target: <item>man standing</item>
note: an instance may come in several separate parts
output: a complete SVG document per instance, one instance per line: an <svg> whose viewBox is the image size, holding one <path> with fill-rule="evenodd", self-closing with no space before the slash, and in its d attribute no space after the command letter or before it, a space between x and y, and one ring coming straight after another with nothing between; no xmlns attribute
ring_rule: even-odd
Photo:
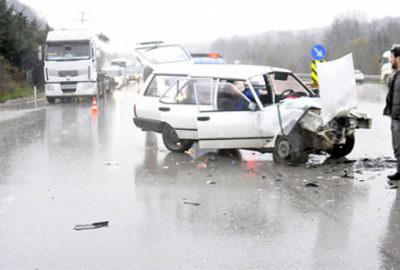
<svg viewBox="0 0 400 270"><path fill-rule="evenodd" d="M388 93L386 99L386 105L384 109L384 115L391 117L391 121L392 143L395 157L397 161L397 169L396 173L392 175L388 175L388 178L393 181L396 181L400 180L400 78L397 77L400 73L400 46L393 46L391 50L391 55L389 60L393 68L394 72L389 80L388 85Z"/></svg>

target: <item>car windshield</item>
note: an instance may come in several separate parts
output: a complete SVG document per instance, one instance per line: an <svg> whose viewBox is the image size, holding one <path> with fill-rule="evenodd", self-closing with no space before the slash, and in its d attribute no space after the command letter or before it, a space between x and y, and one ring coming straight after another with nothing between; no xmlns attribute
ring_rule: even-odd
<svg viewBox="0 0 400 270"><path fill-rule="evenodd" d="M67 42L47 43L46 58L49 61L62 61L79 60L83 60L90 59L90 45L89 41L78 41L74 42Z"/></svg>
<svg viewBox="0 0 400 270"><path fill-rule="evenodd" d="M170 45L166 46L154 46L150 47L136 48L136 52L146 59L148 61L154 64L158 64L178 62L183 62L192 60L185 50L184 50L182 46L178 45Z"/></svg>
<svg viewBox="0 0 400 270"><path fill-rule="evenodd" d="M276 72L268 74L268 78L271 84L271 86L275 94L276 95L280 95L284 92L288 90L292 90L294 92L304 96L309 96L311 95L309 90L296 78L291 74L290 73L282 72Z"/></svg>

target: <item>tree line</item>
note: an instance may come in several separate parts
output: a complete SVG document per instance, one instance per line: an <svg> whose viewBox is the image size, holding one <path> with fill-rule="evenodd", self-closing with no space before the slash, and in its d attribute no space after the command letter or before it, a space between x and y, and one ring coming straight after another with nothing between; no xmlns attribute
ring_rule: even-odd
<svg viewBox="0 0 400 270"><path fill-rule="evenodd" d="M327 49L327 60L333 60L341 57L348 53L352 52L355 67L368 74L380 74L380 60L383 52L390 49L393 44L400 44L400 39L397 33L400 33L400 22L399 18L388 18L367 22L363 17L358 14L348 14L336 17L330 26L322 29L315 29L300 31L273 31L251 36L235 36L228 38L221 38L216 40L210 45L210 49L221 53L227 62L231 63L238 62L245 64L267 65L287 68L296 72L305 73L310 72L311 48L316 44L323 44Z"/></svg>
<svg viewBox="0 0 400 270"><path fill-rule="evenodd" d="M31 84L38 85L43 84L43 63L38 58L38 46L44 44L49 26L35 19L28 19L24 12L16 10L13 5L8 5L6 0L0 0L0 84L0 90L7 91L7 82L13 84L11 85L27 82Z"/></svg>

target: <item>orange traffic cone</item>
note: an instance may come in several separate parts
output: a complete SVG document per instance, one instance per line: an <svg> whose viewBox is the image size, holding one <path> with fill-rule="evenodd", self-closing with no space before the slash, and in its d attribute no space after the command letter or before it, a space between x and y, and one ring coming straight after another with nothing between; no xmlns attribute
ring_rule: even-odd
<svg viewBox="0 0 400 270"><path fill-rule="evenodd" d="M96 97L93 97L92 104L92 113L97 113L98 112L98 108L96 100Z"/></svg>

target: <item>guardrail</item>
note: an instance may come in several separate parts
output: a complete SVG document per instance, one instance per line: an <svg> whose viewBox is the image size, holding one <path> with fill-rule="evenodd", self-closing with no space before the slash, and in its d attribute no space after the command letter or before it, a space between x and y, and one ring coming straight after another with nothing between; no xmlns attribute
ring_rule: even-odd
<svg viewBox="0 0 400 270"><path fill-rule="evenodd" d="M365 79L364 80L365 82L378 83L382 83L380 77L380 75L365 75ZM309 73L294 73L303 80L311 80L311 74Z"/></svg>

